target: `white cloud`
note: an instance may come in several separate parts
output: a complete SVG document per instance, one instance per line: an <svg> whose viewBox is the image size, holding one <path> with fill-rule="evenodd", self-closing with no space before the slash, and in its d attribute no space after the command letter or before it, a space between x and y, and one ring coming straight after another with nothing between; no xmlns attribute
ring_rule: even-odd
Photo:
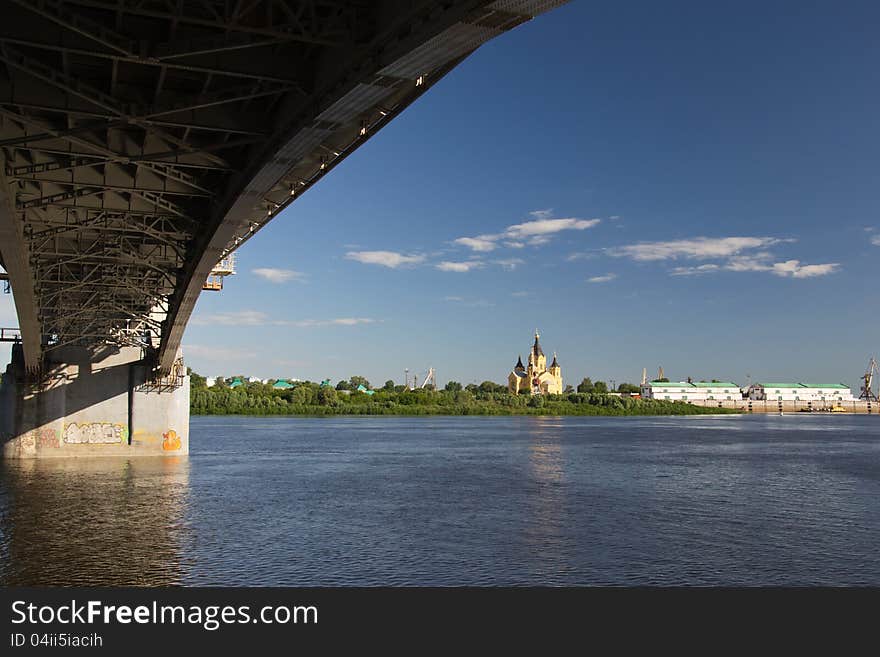
<svg viewBox="0 0 880 657"><path fill-rule="evenodd" d="M520 298L523 297L531 296L533 293L530 291L516 291L511 293L511 296Z"/></svg>
<svg viewBox="0 0 880 657"><path fill-rule="evenodd" d="M397 252L389 251L350 251L344 256L348 259L357 261L366 264L373 264L391 268L397 268L403 266L421 264L426 258L422 255L405 255Z"/></svg>
<svg viewBox="0 0 880 657"><path fill-rule="evenodd" d="M525 261L521 259L517 258L509 258L507 259L495 260L493 262L508 270L512 270L516 269L516 267L525 263Z"/></svg>
<svg viewBox="0 0 880 657"><path fill-rule="evenodd" d="M669 274L676 276L683 276L698 275L716 272L720 269L720 266L716 264L705 264L693 267L677 267L671 270Z"/></svg>
<svg viewBox="0 0 880 657"><path fill-rule="evenodd" d="M699 237L691 239L654 242L645 242L608 249L607 254L617 257L626 257L639 261L652 261L682 258L691 259L708 259L725 258L735 256L747 250L762 248L790 240L768 237L730 237L718 238Z"/></svg>
<svg viewBox="0 0 880 657"><path fill-rule="evenodd" d="M263 312L252 310L245 310L195 316L191 321L192 324L199 325L247 326L253 326L266 324L268 320L268 316Z"/></svg>
<svg viewBox="0 0 880 657"><path fill-rule="evenodd" d="M343 318L327 319L322 320L318 319L290 320L275 320L270 323L274 325L302 328L326 327L331 326L352 326L377 323L382 320L367 318L356 318L347 317Z"/></svg>
<svg viewBox="0 0 880 657"><path fill-rule="evenodd" d="M613 273L608 273L603 275L592 277L586 280L591 283L603 283L611 281L617 278L617 274Z"/></svg>
<svg viewBox="0 0 880 657"><path fill-rule="evenodd" d="M880 235L876 235L871 238L871 244L876 246L880 246Z"/></svg>
<svg viewBox="0 0 880 657"><path fill-rule="evenodd" d="M789 260L784 262L774 263L771 270L773 274L778 276L798 278L807 278L828 275L836 272L839 268L839 263L833 263L809 265L801 265L798 260Z"/></svg>
<svg viewBox="0 0 880 657"><path fill-rule="evenodd" d="M768 254L759 254L761 257L741 257L733 258L722 266L717 264L707 264L691 267L677 267L671 270L670 274L676 276L707 274L722 271L745 272L769 272L782 277L805 278L827 275L838 271L840 264L832 263L813 265L801 265L799 260L791 260L773 263L767 260Z"/></svg>
<svg viewBox="0 0 880 657"><path fill-rule="evenodd" d="M471 237L464 237L454 240L454 243L458 244L479 252L488 252L493 250L498 247L495 241L499 237L495 235L481 235L483 236Z"/></svg>
<svg viewBox="0 0 880 657"><path fill-rule="evenodd" d="M669 273L674 276L687 276L714 273L722 271L743 272L768 272L781 277L808 278L832 274L839 270L839 263L804 264L794 259L774 263L775 256L770 252L762 249L778 244L794 242L796 240L770 237L733 237L715 238L699 237L691 239L655 242L645 242L607 249L608 254L617 257L627 257L637 261L657 261L682 259L697 260L718 260L718 263L708 263L696 266L681 266L671 269Z"/></svg>
<svg viewBox="0 0 880 657"><path fill-rule="evenodd" d="M587 220L571 218L556 219L543 218L532 221L513 225L508 227L504 234L508 237L514 238L522 238L540 235L547 235L566 230L583 230L594 226L600 223L600 219L591 219Z"/></svg>
<svg viewBox="0 0 880 657"><path fill-rule="evenodd" d="M444 296L444 301L451 302L463 302L465 298L458 296L446 296L445 298Z"/></svg>
<svg viewBox="0 0 880 657"><path fill-rule="evenodd" d="M264 312L252 310L245 310L197 316L193 318L191 323L199 325L246 326L261 326L265 325L297 327L302 328L318 327L338 325L343 326L350 326L374 323L381 320L369 318L346 317L331 319L284 320L272 319Z"/></svg>
<svg viewBox="0 0 880 657"><path fill-rule="evenodd" d="M303 273L292 270L276 268L257 268L252 270L254 274L263 278L272 283L278 284L287 282L293 280L302 281L304 277Z"/></svg>
<svg viewBox="0 0 880 657"><path fill-rule="evenodd" d="M523 248L526 244L534 246L546 244L554 234L567 230L583 230L594 226L600 223L600 219L586 219L568 218L552 219L552 210L538 210L529 213L533 220L508 226L504 232L496 234L486 234L473 237L464 237L454 240L455 243L479 252L487 252L496 249L499 241L503 241L504 246L511 248Z"/></svg>
<svg viewBox="0 0 880 657"><path fill-rule="evenodd" d="M443 261L435 266L438 270L450 272L455 272L462 273L470 271L470 270L482 267L484 263L482 261L474 260L469 261L458 262L448 261Z"/></svg>
<svg viewBox="0 0 880 657"><path fill-rule="evenodd" d="M767 252L759 252L753 254L730 257L723 268L729 271L742 272L769 271L773 268L771 264L773 257L772 253Z"/></svg>

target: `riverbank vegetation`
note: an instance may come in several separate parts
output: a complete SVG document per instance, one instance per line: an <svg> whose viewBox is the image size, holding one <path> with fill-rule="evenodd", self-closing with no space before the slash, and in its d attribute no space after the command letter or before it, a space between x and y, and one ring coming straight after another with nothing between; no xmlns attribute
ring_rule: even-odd
<svg viewBox="0 0 880 657"><path fill-rule="evenodd" d="M270 383L251 382L230 387L228 381L222 379L209 388L202 376L191 373L191 414L196 415L449 415L577 415L586 416L609 415L692 415L730 412L683 403L615 395L604 392L570 392L559 395L532 396L527 394L513 395L503 386L487 381L479 385L462 386L450 381L443 390L425 389L409 390L388 380L384 387L368 392L357 391L358 385L368 389L368 382L362 377L354 377L343 385L334 386L309 382L297 382L293 388L277 389Z"/></svg>

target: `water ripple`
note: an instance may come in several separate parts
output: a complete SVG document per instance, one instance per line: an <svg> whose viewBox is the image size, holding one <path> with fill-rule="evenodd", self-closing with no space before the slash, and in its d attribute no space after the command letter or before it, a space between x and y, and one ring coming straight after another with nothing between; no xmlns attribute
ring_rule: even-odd
<svg viewBox="0 0 880 657"><path fill-rule="evenodd" d="M100 459L3 463L0 472L0 583L7 585L596 585L880 585L880 422L874 417L722 416L673 418L193 418L190 458Z"/></svg>

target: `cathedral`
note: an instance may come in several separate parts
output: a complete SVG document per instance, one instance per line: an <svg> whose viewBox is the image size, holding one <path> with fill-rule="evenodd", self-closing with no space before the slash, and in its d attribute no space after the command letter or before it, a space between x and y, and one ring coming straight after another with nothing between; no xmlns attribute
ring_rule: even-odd
<svg viewBox="0 0 880 657"><path fill-rule="evenodd" d="M523 390L529 390L531 394L561 394L563 390L563 382L560 368L555 354L549 370L546 365L546 358L539 343L539 335L536 329L534 344L531 349L528 358L528 367L524 366L520 355L513 371L509 375L508 379L510 392L516 394Z"/></svg>

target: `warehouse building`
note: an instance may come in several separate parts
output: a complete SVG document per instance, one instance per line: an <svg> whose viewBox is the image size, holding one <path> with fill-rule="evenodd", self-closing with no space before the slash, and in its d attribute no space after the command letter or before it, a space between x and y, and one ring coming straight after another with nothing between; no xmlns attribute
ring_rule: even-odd
<svg viewBox="0 0 880 657"><path fill-rule="evenodd" d="M760 401L792 401L815 402L847 402L855 399L849 387L843 384L776 383L754 383L749 390L749 399Z"/></svg>
<svg viewBox="0 0 880 657"><path fill-rule="evenodd" d="M641 385L641 397L648 399L656 399L672 401L699 402L728 400L742 400L742 394L737 384L730 382L674 382L652 381Z"/></svg>

